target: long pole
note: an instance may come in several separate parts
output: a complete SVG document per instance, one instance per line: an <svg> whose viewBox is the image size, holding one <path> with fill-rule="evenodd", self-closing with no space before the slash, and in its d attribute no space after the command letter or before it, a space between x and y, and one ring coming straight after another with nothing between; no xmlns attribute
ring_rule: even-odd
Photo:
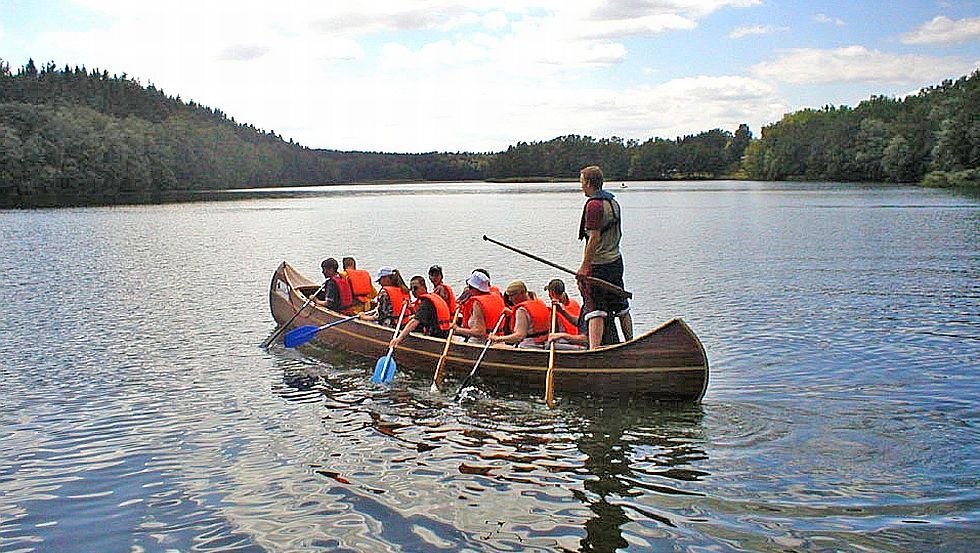
<svg viewBox="0 0 980 553"><path fill-rule="evenodd" d="M633 297L632 293L616 285L601 279L590 276L583 276L572 270L535 255L514 247L495 240L483 234L482 239L535 260L567 273L574 275L578 278L583 278L588 281L595 284L617 292L625 297L629 298Z"/></svg>

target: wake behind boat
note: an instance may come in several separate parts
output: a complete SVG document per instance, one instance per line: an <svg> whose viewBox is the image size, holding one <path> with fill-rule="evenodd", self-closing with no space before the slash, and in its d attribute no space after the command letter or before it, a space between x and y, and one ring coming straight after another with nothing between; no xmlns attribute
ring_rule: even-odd
<svg viewBox="0 0 980 553"><path fill-rule="evenodd" d="M691 329L678 317L627 342L591 350L563 350L555 352L554 387L559 394L585 394L605 398L641 398L657 400L698 401L704 396L708 381L708 362L703 346ZM309 297L320 285L304 276L285 261L276 269L270 284L269 299L273 317L279 325L289 325L285 330L305 325L323 326L349 317L312 303L303 309ZM480 365L480 377L537 392L544 389L550 354L544 349L495 346L488 349ZM370 359L385 355L392 336L392 328L359 320L352 320L317 333L312 342L327 348L348 352ZM445 340L412 333L393 353L401 369L432 376L444 349ZM446 377L460 380L470 372L483 350L483 343L453 342L445 362Z"/></svg>

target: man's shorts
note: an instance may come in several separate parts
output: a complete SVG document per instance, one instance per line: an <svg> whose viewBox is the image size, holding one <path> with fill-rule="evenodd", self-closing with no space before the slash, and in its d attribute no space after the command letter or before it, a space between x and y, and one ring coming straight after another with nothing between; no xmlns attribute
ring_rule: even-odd
<svg viewBox="0 0 980 553"><path fill-rule="evenodd" d="M613 290L586 280L579 280L579 287L586 309L591 312L604 312L608 316L614 316L627 311L629 307L628 299L623 295ZM605 264L591 266L591 276L608 282L621 288L625 288L623 280L624 266L621 256L615 261Z"/></svg>

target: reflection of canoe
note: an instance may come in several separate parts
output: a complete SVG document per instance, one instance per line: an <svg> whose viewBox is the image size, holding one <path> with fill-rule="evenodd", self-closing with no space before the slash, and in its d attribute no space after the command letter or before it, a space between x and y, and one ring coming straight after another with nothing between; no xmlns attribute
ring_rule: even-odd
<svg viewBox="0 0 980 553"><path fill-rule="evenodd" d="M601 397L633 396L654 399L698 401L704 394L708 380L708 364L703 346L688 326L679 319L673 319L629 342L590 351L557 351L555 366L555 388L558 393L586 393ZM523 389L543 391L548 364L548 350L494 346L488 350L479 370L480 377L507 380ZM320 345L353 353L373 360L385 354L392 335L392 329L372 323L355 320L318 333L314 341ZM278 325L287 322L306 301L306 295L316 290L320 284L303 276L283 261L272 278L269 297L272 313ZM394 353L400 369L432 374L445 344L443 340L412 334ZM469 373L483 349L483 343L454 342L450 350L445 369L448 378L460 378ZM341 319L343 315L310 304L293 322L292 326L321 325Z"/></svg>

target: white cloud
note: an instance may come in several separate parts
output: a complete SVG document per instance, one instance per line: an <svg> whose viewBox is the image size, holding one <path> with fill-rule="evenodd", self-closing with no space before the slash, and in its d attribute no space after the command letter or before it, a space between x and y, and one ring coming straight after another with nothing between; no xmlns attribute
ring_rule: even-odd
<svg viewBox="0 0 980 553"><path fill-rule="evenodd" d="M818 13L812 18L815 22L823 24L832 24L838 26L842 26L846 24L842 19L835 17L829 16L822 13Z"/></svg>
<svg viewBox="0 0 980 553"><path fill-rule="evenodd" d="M787 107L772 87L759 80L745 77L694 77L643 87L618 82L602 88L592 68L614 66L630 58L625 39L696 28L701 18L720 9L759 5L759 0L624 0L568 2L564 0L458 0L401 0L309 2L302 0L241 0L233 4L180 0L154 4L127 0L75 0L100 13L105 26L95 31L50 33L37 38L60 63L83 64L137 77L184 99L216 107L236 118L314 147L410 152L452 149L478 151L500 150L519 140L545 140L570 133L631 138L668 137L699 132L716 125L733 131L743 121L755 126L777 120ZM642 73L662 71L648 66Z"/></svg>
<svg viewBox="0 0 980 553"><path fill-rule="evenodd" d="M700 132L716 126L733 132L740 123L748 123L758 130L762 124L777 120L786 112L787 105L772 86L760 80L738 76L698 76L677 79L652 87L635 88L611 94L609 100L598 105L605 106L598 114L598 120L608 120L619 136L644 139L656 136L667 138Z"/></svg>
<svg viewBox="0 0 980 553"><path fill-rule="evenodd" d="M893 83L910 83L933 82L949 77L962 75L970 72L978 66L977 62L969 62L956 58L947 58L913 54L907 55L890 54L856 45L829 50L805 48L789 50L773 61L763 62L752 67L751 71L756 77L797 84L824 84L854 82Z"/></svg>
<svg viewBox="0 0 980 553"><path fill-rule="evenodd" d="M420 82L394 87L379 79L335 92L330 101L314 113L294 114L295 128L284 128L303 143L337 147L391 151L424 151L451 148L472 151L502 150L520 140L535 142L571 133L599 137L619 136L643 141L656 136L671 138L719 127L733 131L743 122L756 129L781 117L787 110L787 104L770 85L755 79L735 76L717 77L704 76L672 80L660 85L625 88L564 88L560 82L545 87L533 82L516 86L496 82L490 75L473 74L450 85Z"/></svg>
<svg viewBox="0 0 980 553"><path fill-rule="evenodd" d="M606 0L602 1L580 2L589 6L588 12L596 18L606 20L628 20L652 15L681 14L691 18L702 18L720 9L727 7L745 8L760 5L762 0Z"/></svg>
<svg viewBox="0 0 980 553"><path fill-rule="evenodd" d="M785 32L790 30L789 27L781 27L757 25L753 25L751 26L743 26L732 30L728 36L733 39L739 39L751 35L760 35L769 34L777 32Z"/></svg>
<svg viewBox="0 0 980 553"><path fill-rule="evenodd" d="M938 16L916 29L903 35L901 41L906 44L953 44L980 40L980 17L967 18L958 20L952 20L943 16Z"/></svg>

